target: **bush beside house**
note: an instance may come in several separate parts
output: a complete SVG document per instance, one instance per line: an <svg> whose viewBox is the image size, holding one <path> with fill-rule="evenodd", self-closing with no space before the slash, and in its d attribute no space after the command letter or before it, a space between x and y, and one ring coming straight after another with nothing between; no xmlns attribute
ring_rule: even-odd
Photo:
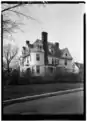
<svg viewBox="0 0 87 121"><path fill-rule="evenodd" d="M13 70L10 74L10 77L7 76L6 72L3 73L4 86L5 84L6 86L6 80L10 80L9 81L8 85L22 85L35 84L54 83L61 82L59 83L68 82L69 83L82 82L82 78L80 74L81 73L75 74L76 73L72 73L62 72L64 73L61 72L57 73L52 77L53 76L49 77L49 75L44 76L46 77L36 76L36 77L31 74L30 70L27 70L23 75L23 77L20 77L19 70L15 70L17 69Z"/></svg>

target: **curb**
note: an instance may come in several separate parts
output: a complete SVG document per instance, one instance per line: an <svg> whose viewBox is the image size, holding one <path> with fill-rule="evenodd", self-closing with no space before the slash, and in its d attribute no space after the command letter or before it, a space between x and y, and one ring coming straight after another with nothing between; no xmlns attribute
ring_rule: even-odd
<svg viewBox="0 0 87 121"><path fill-rule="evenodd" d="M73 89L60 91L48 93L38 95L28 96L23 97L14 99L7 100L3 101L3 106L7 106L11 104L24 102L27 101L29 101L42 98L53 96L64 94L65 94L77 91L81 91L84 89L82 88L75 88L77 89Z"/></svg>

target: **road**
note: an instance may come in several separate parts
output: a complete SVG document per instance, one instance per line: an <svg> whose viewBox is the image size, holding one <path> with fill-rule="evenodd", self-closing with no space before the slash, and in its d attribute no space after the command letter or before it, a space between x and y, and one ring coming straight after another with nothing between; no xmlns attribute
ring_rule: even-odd
<svg viewBox="0 0 87 121"><path fill-rule="evenodd" d="M83 97L83 91L78 91L80 92L75 92L62 95L60 95L49 97L44 98L31 101L30 101L14 104L4 107L4 114L24 114L22 115L29 114L82 114L83 112L83 102L84 104Z"/></svg>

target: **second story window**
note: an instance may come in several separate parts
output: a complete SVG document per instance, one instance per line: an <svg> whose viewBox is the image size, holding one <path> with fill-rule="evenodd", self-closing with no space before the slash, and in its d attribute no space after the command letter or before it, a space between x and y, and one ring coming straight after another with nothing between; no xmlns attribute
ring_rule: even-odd
<svg viewBox="0 0 87 121"><path fill-rule="evenodd" d="M65 58L65 65L67 65L67 60Z"/></svg>
<svg viewBox="0 0 87 121"><path fill-rule="evenodd" d="M40 59L40 55L38 54L36 54L36 60L39 61Z"/></svg>
<svg viewBox="0 0 87 121"><path fill-rule="evenodd" d="M65 55L67 56L67 52Z"/></svg>
<svg viewBox="0 0 87 121"><path fill-rule="evenodd" d="M40 44L40 49L41 51L42 47Z"/></svg>

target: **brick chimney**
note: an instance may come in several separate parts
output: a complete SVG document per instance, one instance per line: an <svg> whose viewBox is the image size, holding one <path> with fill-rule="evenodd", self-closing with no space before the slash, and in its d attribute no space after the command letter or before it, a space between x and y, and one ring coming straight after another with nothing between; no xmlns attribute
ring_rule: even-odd
<svg viewBox="0 0 87 121"><path fill-rule="evenodd" d="M57 42L56 41L55 46L56 50L59 50L59 43Z"/></svg>
<svg viewBox="0 0 87 121"><path fill-rule="evenodd" d="M48 63L48 49L47 36L48 33L46 32L42 32L42 39L44 52L44 62L46 66Z"/></svg>
<svg viewBox="0 0 87 121"><path fill-rule="evenodd" d="M30 55L30 41L28 40L26 40L26 44L28 51L27 51Z"/></svg>
<svg viewBox="0 0 87 121"><path fill-rule="evenodd" d="M26 44L29 48L30 42L29 40L26 40Z"/></svg>
<svg viewBox="0 0 87 121"><path fill-rule="evenodd" d="M57 41L55 44L55 53L59 58L61 56L61 52L59 47L59 43Z"/></svg>

